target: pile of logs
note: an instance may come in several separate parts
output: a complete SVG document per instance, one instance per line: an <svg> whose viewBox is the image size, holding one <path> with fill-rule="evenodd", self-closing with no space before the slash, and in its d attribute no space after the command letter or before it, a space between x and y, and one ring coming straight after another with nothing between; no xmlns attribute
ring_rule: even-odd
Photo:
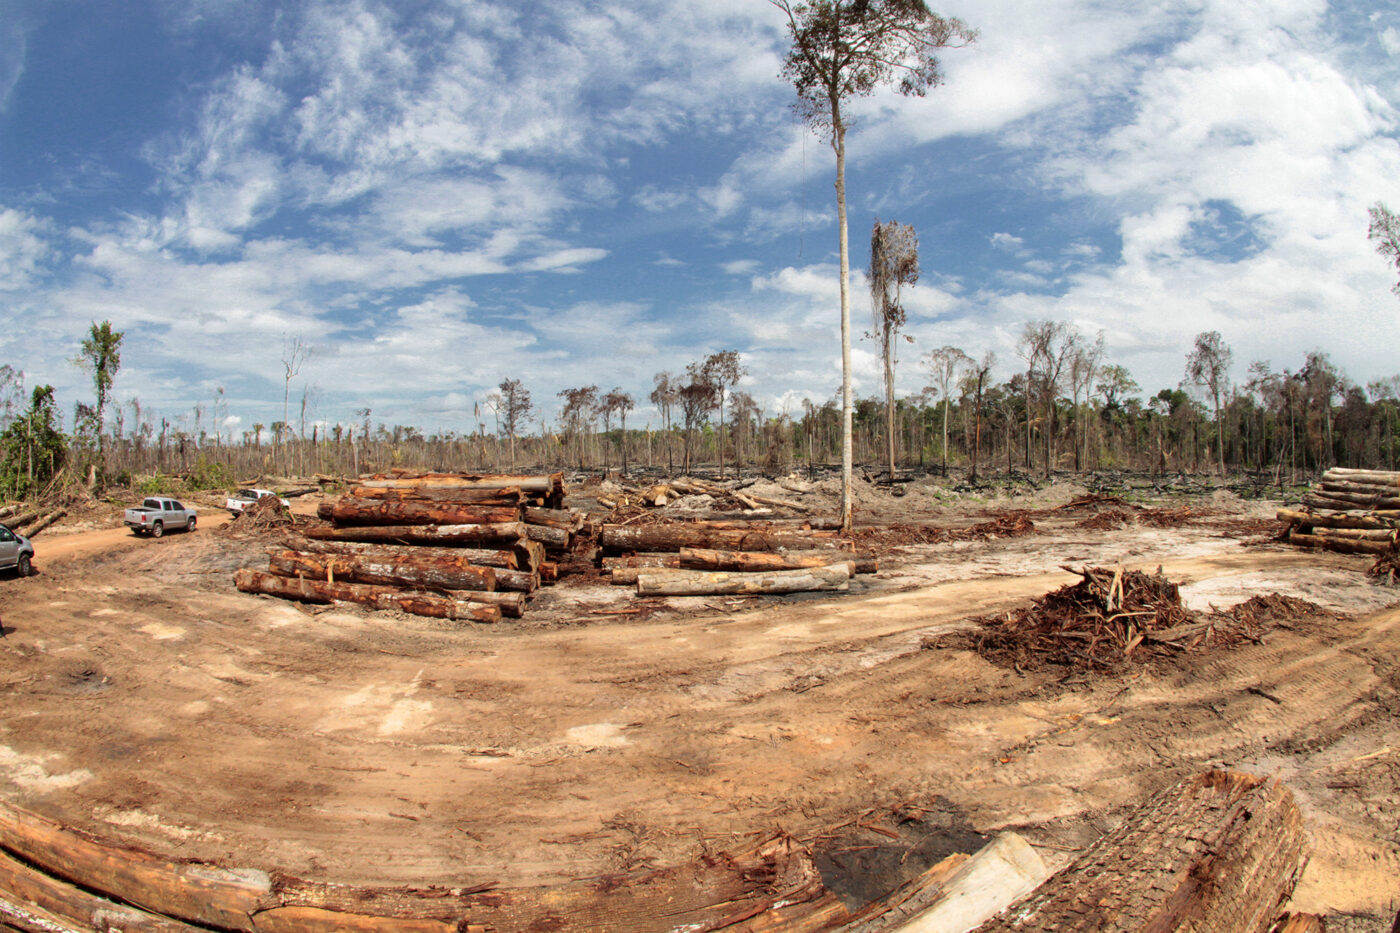
<svg viewBox="0 0 1400 933"><path fill-rule="evenodd" d="M1380 555L1394 553L1400 533L1400 473L1333 468L1326 472L1318 484L1303 497L1303 509L1279 509L1276 517L1287 524L1281 538L1298 546L1321 548L1340 552Z"/></svg>
<svg viewBox="0 0 1400 933"><path fill-rule="evenodd" d="M28 538L32 538L67 514L65 508L34 507L26 509L21 505L11 505L0 508L0 521L13 531Z"/></svg>
<svg viewBox="0 0 1400 933"><path fill-rule="evenodd" d="M271 553L269 571L240 570L234 580L240 590L317 603L351 602L432 617L488 622L522 616L527 598L542 585L557 580L558 564L549 558L570 549L582 516L563 507L565 492L561 474L539 476L393 472L361 480L337 500L322 503L317 514L329 524L305 529L305 537Z"/></svg>
<svg viewBox="0 0 1400 933"><path fill-rule="evenodd" d="M640 596L721 595L771 595L809 591L848 591L850 578L858 573L874 573L879 568L873 556L855 553L853 542L830 531L812 528L809 522L795 520L758 522L744 521L678 522L632 526L617 524L603 524L598 540L603 550L602 565L615 585L633 585Z"/></svg>

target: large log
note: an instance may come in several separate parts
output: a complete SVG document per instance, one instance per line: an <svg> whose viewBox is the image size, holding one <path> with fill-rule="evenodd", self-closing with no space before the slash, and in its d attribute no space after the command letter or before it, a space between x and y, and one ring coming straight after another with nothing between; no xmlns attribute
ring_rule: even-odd
<svg viewBox="0 0 1400 933"><path fill-rule="evenodd" d="M410 553L429 559L446 558L459 558L474 566L507 569L518 569L517 553L513 550L502 550L422 546L413 546ZM380 559L397 557L405 553L404 546L348 541L329 541L306 539L294 539L291 543L292 549L322 554L360 555Z"/></svg>
<svg viewBox="0 0 1400 933"><path fill-rule="evenodd" d="M1400 489L1400 472L1342 468L1337 466L1326 471L1322 478L1326 480L1337 480L1385 486Z"/></svg>
<svg viewBox="0 0 1400 933"><path fill-rule="evenodd" d="M451 503L463 503L507 505L522 505L525 501L525 495L519 487L510 487L499 489L479 489L468 487L421 487L387 488L355 486L346 491L346 495L359 499L391 501L425 501Z"/></svg>
<svg viewBox="0 0 1400 933"><path fill-rule="evenodd" d="M669 567L674 568L680 568L680 557L677 552L664 553L641 553L612 557L602 557L600 566L606 572L612 572L619 568Z"/></svg>
<svg viewBox="0 0 1400 933"><path fill-rule="evenodd" d="M563 487L563 473L540 475L474 474L421 473L417 474L399 474L392 476L381 474L369 479L361 481L360 485L369 488L399 489L416 487L427 488L440 488L451 487L481 489L502 489L517 487L526 492L547 494Z"/></svg>
<svg viewBox="0 0 1400 933"><path fill-rule="evenodd" d="M642 526L610 525L603 525L599 540L602 547L628 551L679 551L683 546L738 551L757 551L829 549L853 549L853 544L842 539L790 532L767 532L738 529L714 529L701 526L673 524Z"/></svg>
<svg viewBox="0 0 1400 933"><path fill-rule="evenodd" d="M65 515L67 514L67 510L63 508L59 508L49 513L31 524L20 532L26 537L32 538L56 522Z"/></svg>
<svg viewBox="0 0 1400 933"><path fill-rule="evenodd" d="M496 573L496 582L497 590L523 593L528 594L538 589L541 583L541 577L539 571L513 570L498 569Z"/></svg>
<svg viewBox="0 0 1400 933"><path fill-rule="evenodd" d="M527 524L545 526L564 529L570 531L576 531L582 526L583 514L570 509L553 509L529 506L524 509L523 519Z"/></svg>
<svg viewBox="0 0 1400 933"><path fill-rule="evenodd" d="M1393 552L1395 548L1393 543L1329 537L1322 535L1295 532L1289 533L1288 542L1300 546L1324 549L1342 553L1357 553L1381 555Z"/></svg>
<svg viewBox="0 0 1400 933"><path fill-rule="evenodd" d="M557 550L566 550L569 546L572 539L571 533L568 529L543 525L526 523L527 537L531 540L539 542L547 548Z"/></svg>
<svg viewBox="0 0 1400 933"><path fill-rule="evenodd" d="M162 916L139 910L90 893L77 886L53 877L0 851L0 927L39 931L68 930L71 923L82 929L139 933L199 933L207 928L193 926Z"/></svg>
<svg viewBox="0 0 1400 933"><path fill-rule="evenodd" d="M772 595L813 591L843 591L849 589L849 579L854 571L854 564L848 562L831 566L763 573L734 573L660 569L643 571L637 577L637 594L641 596L735 595Z"/></svg>
<svg viewBox="0 0 1400 933"><path fill-rule="evenodd" d="M950 930L968 930L989 919L1018 899L1034 891L1051 874L1042 859L1022 837L1012 832L1003 832L971 857L966 857L949 876L941 879L934 902L896 925L887 922L879 928L896 933L946 933ZM866 933L862 930L849 933ZM908 912L896 910L895 914Z"/></svg>
<svg viewBox="0 0 1400 933"><path fill-rule="evenodd" d="M491 591L496 588L496 572L493 568L472 566L465 558L425 558L408 548L398 555L391 557L356 555L329 555L287 550L275 552L270 556L270 569L283 577L305 576L332 581L339 580L388 586L434 589Z"/></svg>
<svg viewBox="0 0 1400 933"><path fill-rule="evenodd" d="M829 566L834 563L849 561L855 565L855 573L875 573L878 569L878 561L868 554L851 556L838 551L766 552L733 551L686 547L679 551L679 566L684 568L717 571L756 572Z"/></svg>
<svg viewBox="0 0 1400 933"><path fill-rule="evenodd" d="M1400 496L1400 490L1393 485L1377 485L1324 479L1316 485L1316 489L1329 493L1349 493L1364 497L1392 497Z"/></svg>
<svg viewBox="0 0 1400 933"><path fill-rule="evenodd" d="M470 602L496 606L500 609L503 616L522 619L529 594L522 591L505 592L499 590L490 592L474 591L463 594Z"/></svg>
<svg viewBox="0 0 1400 933"><path fill-rule="evenodd" d="M1353 513L1342 511L1310 511L1282 508L1276 510L1276 516L1279 521L1295 524L1304 530L1315 527L1320 528L1384 529L1400 528L1400 512L1391 518L1385 513L1375 512Z"/></svg>
<svg viewBox="0 0 1400 933"><path fill-rule="evenodd" d="M1304 504L1316 504L1320 507L1327 508L1360 509L1400 509L1400 495L1365 494L1319 489L1314 489L1303 497Z"/></svg>
<svg viewBox="0 0 1400 933"><path fill-rule="evenodd" d="M318 517L332 521L341 526L454 525L508 523L518 523L521 517L520 506L447 503L440 502L369 500L344 497L333 502L322 502L317 510Z"/></svg>
<svg viewBox="0 0 1400 933"><path fill-rule="evenodd" d="M306 537L323 540L346 541L371 541L437 545L458 544L476 545L499 544L513 547L525 540L527 526L521 522L491 524L371 526L336 528L330 527L312 527L305 530Z"/></svg>
<svg viewBox="0 0 1400 933"><path fill-rule="evenodd" d="M323 579L291 578L249 569L241 569L235 573L235 585L243 592L264 594L313 603L355 603L382 610L397 610L420 616L490 623L500 621L500 607L471 601L466 598L443 596L431 593L400 590L392 587L356 583L328 582Z"/></svg>
<svg viewBox="0 0 1400 933"><path fill-rule="evenodd" d="M1281 783L1245 774L1215 771L1185 780L1158 795L1012 909L977 928L977 933L1048 933L1069 930L1093 930L1102 933L1187 933L1264 933L1301 872L1305 845L1302 817L1290 793Z"/></svg>

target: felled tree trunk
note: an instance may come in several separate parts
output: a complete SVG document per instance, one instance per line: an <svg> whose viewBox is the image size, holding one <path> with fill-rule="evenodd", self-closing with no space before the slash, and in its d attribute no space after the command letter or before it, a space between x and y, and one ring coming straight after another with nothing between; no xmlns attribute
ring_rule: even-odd
<svg viewBox="0 0 1400 933"><path fill-rule="evenodd" d="M1394 550L1394 544L1389 541L1371 541L1296 532L1291 532L1288 538L1289 543L1307 547L1314 547L1342 553L1377 554L1386 554Z"/></svg>
<svg viewBox="0 0 1400 933"><path fill-rule="evenodd" d="M603 547L619 550L646 551L678 551L682 548L692 547L740 551L772 551L781 549L804 550L821 549L850 550L851 544L841 538L822 536L818 533L778 532L763 532L740 529L718 529L695 525L663 525L641 526L603 525L599 540Z"/></svg>
<svg viewBox="0 0 1400 933"><path fill-rule="evenodd" d="M1092 930L1107 933L1261 933L1268 930L1282 900L1290 893L1302 866L1305 843L1302 818L1290 792L1279 782L1244 774L1214 770L1183 781L1160 794L1025 899L977 929L977 933L1057 933L1064 930Z"/></svg>
<svg viewBox="0 0 1400 933"><path fill-rule="evenodd" d="M499 489L481 489L453 486L386 488L355 486L346 491L346 495L357 499L387 501L422 501L446 503L467 503L485 505L522 505L526 496L518 486Z"/></svg>
<svg viewBox="0 0 1400 933"><path fill-rule="evenodd" d="M371 500L344 497L334 502L321 503L317 511L319 517L342 526L450 525L514 523L521 521L521 509L517 506L505 506L414 501L393 501Z"/></svg>
<svg viewBox="0 0 1400 933"><path fill-rule="evenodd" d="M637 594L643 596L728 595L766 595L813 591L843 591L849 589L849 579L855 569L852 563L847 562L830 566L793 570L783 570L765 573L736 573L677 570L641 571L637 578Z"/></svg>
<svg viewBox="0 0 1400 933"><path fill-rule="evenodd" d="M416 556L432 559L440 558L461 559L474 566L507 569L518 569L517 553L513 550L493 550L489 549L418 546L411 552ZM404 552L403 548L380 544L348 541L326 541L305 539L293 541L292 549L321 554L361 555L366 557L382 559L401 556Z"/></svg>
<svg viewBox="0 0 1400 933"><path fill-rule="evenodd" d="M436 545L461 544L473 545L498 544L513 546L525 540L527 526L518 522L491 524L420 525L309 528L304 532L307 538L338 541L372 541Z"/></svg>
<svg viewBox="0 0 1400 933"><path fill-rule="evenodd" d="M328 582L323 579L291 578L243 568L235 573L235 584L240 591L270 595L312 603L356 603L383 610L390 609L430 617L491 623L500 621L501 611L498 606L472 602L469 598L447 597L428 593L405 591L390 587L356 583Z"/></svg>
<svg viewBox="0 0 1400 933"><path fill-rule="evenodd" d="M279 575L312 577L330 582L337 580L391 586L405 586L434 589L490 591L496 589L496 572L493 568L473 566L463 558L426 558L406 549L397 556L386 558L357 555L327 555L287 550L273 553L270 557L270 568Z"/></svg>
<svg viewBox="0 0 1400 933"><path fill-rule="evenodd" d="M821 567L848 561L855 565L855 573L875 573L878 567L877 561L868 555L851 556L838 551L786 553L733 551L698 548L682 548L679 553L679 565L684 568L718 571L755 572Z"/></svg>

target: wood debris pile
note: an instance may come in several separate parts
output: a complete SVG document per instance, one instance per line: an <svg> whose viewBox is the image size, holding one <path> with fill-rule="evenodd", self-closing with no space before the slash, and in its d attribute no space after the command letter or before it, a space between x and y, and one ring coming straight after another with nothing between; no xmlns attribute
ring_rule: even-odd
<svg viewBox="0 0 1400 933"><path fill-rule="evenodd" d="M1285 524L1279 539L1297 546L1327 549L1335 552L1370 554L1393 560L1400 537L1400 472L1373 471L1333 468L1304 496L1302 509L1279 509L1277 519ZM1373 570L1374 576L1391 576L1382 559Z"/></svg>
<svg viewBox="0 0 1400 933"><path fill-rule="evenodd" d="M963 541L977 541L1008 537L1018 537L1034 534L1037 530L1028 511L1014 510L1002 514L991 520L960 528L949 528L923 524L895 524L883 527L857 529L852 536L858 543L871 546L901 546L917 544L938 544Z"/></svg>
<svg viewBox="0 0 1400 933"><path fill-rule="evenodd" d="M800 520L735 520L603 525L600 531L601 565L614 584L635 586L638 596L714 595L771 595L796 592L848 590L851 577L858 573L875 573L879 566L871 555L856 553L853 541Z"/></svg>
<svg viewBox="0 0 1400 933"><path fill-rule="evenodd" d="M317 515L329 523L303 528L304 537L271 552L268 571L240 570L234 580L240 590L317 603L355 603L440 618L493 622L504 616L521 617L528 597L544 583L554 583L558 573L557 557L569 549L583 518L562 506L565 493L561 474L539 476L390 472L359 481L338 500L322 503Z"/></svg>
<svg viewBox="0 0 1400 933"><path fill-rule="evenodd" d="M1229 610L1200 615L1182 605L1177 586L1162 575L1120 568L1066 568L1082 578L1034 601L1032 605L1002 615L978 619L982 627L974 639L976 651L993 662L1030 670L1044 665L1109 670L1131 661L1143 661L1166 653L1200 647L1226 647L1257 638L1276 621L1321 612L1312 603L1276 595L1253 598Z"/></svg>
<svg viewBox="0 0 1400 933"><path fill-rule="evenodd" d="M1147 525L1162 528L1178 527L1211 514L1212 510L1189 506L1182 506L1175 508L1153 508L1134 504L1113 495L1094 494L1076 499L1056 508L1054 512L1092 511L1092 514L1076 523L1078 527L1093 530L1109 530L1123 527L1130 524Z"/></svg>

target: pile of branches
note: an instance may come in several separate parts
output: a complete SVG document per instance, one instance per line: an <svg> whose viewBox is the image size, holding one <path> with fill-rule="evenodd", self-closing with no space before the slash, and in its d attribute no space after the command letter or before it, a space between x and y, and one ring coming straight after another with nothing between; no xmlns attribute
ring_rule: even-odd
<svg viewBox="0 0 1400 933"><path fill-rule="evenodd" d="M297 519L275 494L259 498L245 506L241 512L235 514L233 521L220 527L216 533L229 537L248 537L289 530L297 523ZM309 523L310 519L303 519L303 524Z"/></svg>
<svg viewBox="0 0 1400 933"><path fill-rule="evenodd" d="M1255 597L1227 611L1200 616L1182 605L1177 585L1161 575L1116 568L1066 568L1082 578L1034 601L1031 605L999 616L979 618L981 629L975 637L975 650L992 662L1019 669L1053 666L1106 670L1197 647L1227 647L1257 638L1280 618L1292 618L1320 611L1312 604L1282 596Z"/></svg>
<svg viewBox="0 0 1400 933"><path fill-rule="evenodd" d="M946 528L929 525L895 524L882 528L855 529L852 537L860 544L866 546L880 545L893 546L920 544L938 544L950 542L988 540L999 538L1027 536L1035 533L1037 529L1030 517L1031 513L1024 510L1012 510L987 521L961 528Z"/></svg>

